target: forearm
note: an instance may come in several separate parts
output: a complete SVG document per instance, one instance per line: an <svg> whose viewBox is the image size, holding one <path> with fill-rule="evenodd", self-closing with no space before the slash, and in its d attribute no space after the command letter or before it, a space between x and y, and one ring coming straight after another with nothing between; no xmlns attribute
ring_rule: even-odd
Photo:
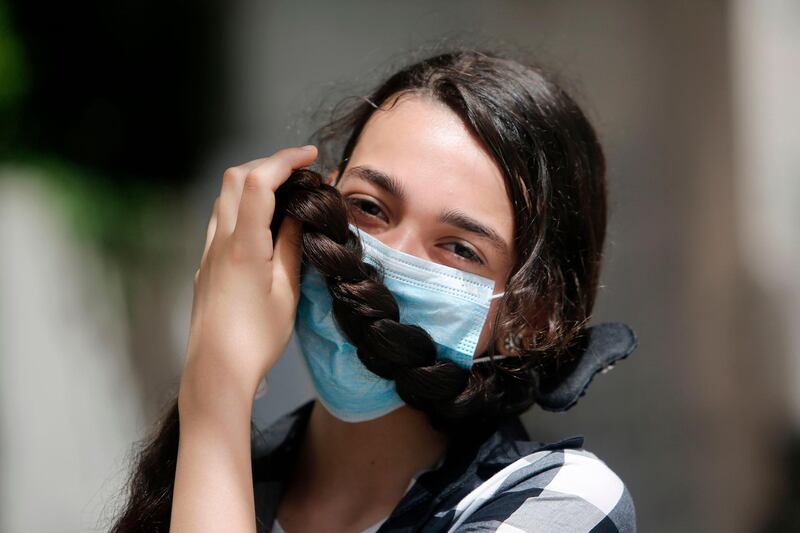
<svg viewBox="0 0 800 533"><path fill-rule="evenodd" d="M213 408L199 406L187 398L191 395L182 389L179 403L180 415L180 432L170 530L174 532L215 531L248 532L256 530L251 461L250 423L252 408L252 397L231 393L216 395Z"/></svg>
<svg viewBox="0 0 800 533"><path fill-rule="evenodd" d="M312 163L318 154L314 146L280 150L272 156L227 169L224 174L220 195L215 201L200 267L195 274L189 337L179 396L179 438L171 517L171 531L219 531L248 532L256 530L252 472L250 423L254 396L259 381L282 354L291 337L299 298L299 275L301 268L301 222L289 216L284 218L276 232L272 231L271 223L276 205L276 191L295 171Z"/></svg>

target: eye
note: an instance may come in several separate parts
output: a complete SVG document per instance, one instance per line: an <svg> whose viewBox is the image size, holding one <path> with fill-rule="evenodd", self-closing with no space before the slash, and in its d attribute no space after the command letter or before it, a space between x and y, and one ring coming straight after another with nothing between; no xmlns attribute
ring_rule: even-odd
<svg viewBox="0 0 800 533"><path fill-rule="evenodd" d="M447 246L454 245L456 249L465 252L464 254L455 252L452 252L461 259L480 265L484 265L484 262L477 253L474 252L471 248L464 245L458 242L454 242L452 243L448 243L442 246Z"/></svg>
<svg viewBox="0 0 800 533"><path fill-rule="evenodd" d="M375 203L367 199L354 197L351 196L346 199L348 203L362 213L369 217L376 218L386 221L388 221L384 215L384 217L378 216L383 214L382 208Z"/></svg>

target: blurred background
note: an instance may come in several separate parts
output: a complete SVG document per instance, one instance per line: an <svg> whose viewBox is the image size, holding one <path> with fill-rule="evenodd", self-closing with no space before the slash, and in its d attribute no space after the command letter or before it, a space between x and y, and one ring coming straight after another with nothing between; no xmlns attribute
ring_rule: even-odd
<svg viewBox="0 0 800 533"><path fill-rule="evenodd" d="M611 213L604 278L593 322L626 321L639 334L639 349L610 373L597 376L587 394L570 412L555 414L533 408L523 419L534 440L552 440L576 434L626 482L635 500L640 532L800 532L800 164L800 3L795 0L607 1L272 2L230 1L45 2L0 0L0 532L104 531L115 511L135 442L145 436L177 388L188 331L193 275L202 252L208 218L224 169L306 140L331 106L348 96L365 94L383 76L411 60L452 45L485 46L532 59L559 71L598 129L609 159ZM257 403L254 417L264 425L313 396L293 340Z"/></svg>

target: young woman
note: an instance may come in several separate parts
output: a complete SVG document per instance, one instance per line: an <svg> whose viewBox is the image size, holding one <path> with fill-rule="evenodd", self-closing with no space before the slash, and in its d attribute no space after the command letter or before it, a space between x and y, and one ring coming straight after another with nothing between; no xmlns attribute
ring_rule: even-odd
<svg viewBox="0 0 800 533"><path fill-rule="evenodd" d="M636 531L632 497L621 479L576 436L554 443L530 441L517 416L535 404L553 411L569 409L581 397L595 374L630 354L638 343L632 330L622 322L587 326L596 297L606 225L605 161L596 133L578 106L542 69L486 53L461 50L432 57L402 69L318 131L316 145L293 148L226 170L209 225L205 249L196 276L190 335L178 401L141 455L132 479L130 498L113 531L283 531L294 532L429 531ZM251 414L255 391L284 350L294 331L318 395L262 432L252 431ZM325 176L305 168L317 161Z"/></svg>

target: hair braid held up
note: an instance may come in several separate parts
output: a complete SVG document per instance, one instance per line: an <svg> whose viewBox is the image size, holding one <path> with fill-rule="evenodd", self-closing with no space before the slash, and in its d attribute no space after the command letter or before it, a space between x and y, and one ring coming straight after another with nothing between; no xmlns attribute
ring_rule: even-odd
<svg viewBox="0 0 800 533"><path fill-rule="evenodd" d="M339 191L314 171L303 169L294 172L276 192L276 209L271 231L276 232L284 216L291 216L302 223L302 257L317 268L324 278L332 299L334 317L349 340L357 349L358 357L367 369L383 378L394 381L399 395L407 404L426 413L434 426L440 429L454 429L460 419L491 416L491 407L497 404L491 400L496 379L471 379L471 373L449 360L437 360L437 351L433 339L424 329L416 325L401 323L398 303L383 283L382 271L364 260L361 240L348 226L348 208Z"/></svg>

